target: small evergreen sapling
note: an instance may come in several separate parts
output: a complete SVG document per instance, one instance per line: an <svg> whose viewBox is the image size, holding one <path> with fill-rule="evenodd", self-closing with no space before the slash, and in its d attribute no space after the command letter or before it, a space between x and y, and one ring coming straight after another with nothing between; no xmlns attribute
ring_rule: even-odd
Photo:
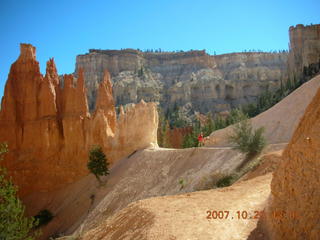
<svg viewBox="0 0 320 240"><path fill-rule="evenodd" d="M109 170L108 167L109 163L107 161L106 155L105 155L100 146L95 146L90 150L89 155L89 160L87 166L91 173L92 173L96 176L97 180L101 183L100 175L101 176L105 176L109 174Z"/></svg>
<svg viewBox="0 0 320 240"><path fill-rule="evenodd" d="M252 126L250 121L246 119L238 123L233 126L233 132L232 134L228 136L230 142L234 144L235 144L234 149L235 149L252 156L253 155L260 153L266 145L266 140L263 135L264 129L263 127L254 130Z"/></svg>

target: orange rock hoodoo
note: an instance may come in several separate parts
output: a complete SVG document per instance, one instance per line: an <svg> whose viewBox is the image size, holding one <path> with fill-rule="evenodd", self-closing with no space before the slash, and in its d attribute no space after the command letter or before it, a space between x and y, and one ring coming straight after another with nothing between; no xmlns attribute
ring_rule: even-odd
<svg viewBox="0 0 320 240"><path fill-rule="evenodd" d="M100 84L95 112L89 115L83 71L80 71L76 84L73 75L64 75L64 84L60 83L53 58L47 62L46 75L42 76L35 56L36 48L29 44L21 44L20 48L21 52L19 58L11 67L2 101L0 116L0 142L7 142L9 146L9 152L5 158L4 164L8 169L14 181L19 187L21 196L34 192L46 192L58 189L67 184L71 183L88 174L87 166L88 152L91 146L97 144L102 146L108 158L111 163L130 154L135 150L157 144L156 136L158 117L155 103L148 103L142 102L129 108L126 112L122 111L119 121L117 121L112 93L112 87L109 74L106 70L104 79ZM143 121L143 130L140 126Z"/></svg>
<svg viewBox="0 0 320 240"><path fill-rule="evenodd" d="M270 204L267 209L267 222L270 239L280 240L287 239L319 239L320 233L320 224L319 220L320 212L320 190L319 186L320 178L320 133L320 88L316 95L307 108L291 140L283 154L283 159L280 165L275 172L271 186L271 199Z"/></svg>

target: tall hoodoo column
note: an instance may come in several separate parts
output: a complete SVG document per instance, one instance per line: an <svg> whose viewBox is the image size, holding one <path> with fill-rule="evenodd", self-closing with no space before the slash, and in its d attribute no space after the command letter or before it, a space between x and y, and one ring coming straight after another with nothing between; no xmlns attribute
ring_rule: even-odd
<svg viewBox="0 0 320 240"><path fill-rule="evenodd" d="M19 186L19 193L22 197L35 192L49 192L54 191L78 180L89 173L87 168L88 152L92 145L101 145L111 163L127 156L137 149L141 149L156 143L157 117L157 111L154 103L142 103L133 108L127 113L122 112L119 122L117 120L112 92L112 86L109 72L105 70L104 79L99 86L96 109L92 117L88 110L84 73L80 67L78 74L78 79L74 79L73 75L64 75L63 87L59 79L53 58L48 61L45 76L40 73L39 64L36 59L35 48L29 44L20 44L20 55L16 62L12 64L1 103L0 120L0 142L8 142L9 152L5 157L5 161L1 163L5 165L13 179L14 183ZM143 123L145 131L141 132L141 123Z"/></svg>

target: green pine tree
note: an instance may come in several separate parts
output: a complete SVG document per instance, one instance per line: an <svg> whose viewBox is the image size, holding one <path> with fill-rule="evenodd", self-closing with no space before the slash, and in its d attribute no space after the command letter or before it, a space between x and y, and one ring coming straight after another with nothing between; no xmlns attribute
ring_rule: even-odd
<svg viewBox="0 0 320 240"><path fill-rule="evenodd" d="M109 163L107 161L106 155L105 155L100 146L95 146L90 150L89 155L89 160L87 166L90 171L91 172L96 176L97 180L101 183L100 175L101 176L105 176L109 174L109 170L108 167Z"/></svg>
<svg viewBox="0 0 320 240"><path fill-rule="evenodd" d="M214 123L211 112L207 115L207 119L206 123L202 129L202 131L204 135L204 136L208 136L215 130L214 125Z"/></svg>
<svg viewBox="0 0 320 240"><path fill-rule="evenodd" d="M226 122L221 116L217 116L214 121L214 127L216 130L221 129L227 126Z"/></svg>
<svg viewBox="0 0 320 240"><path fill-rule="evenodd" d="M253 155L261 152L262 150L266 145L266 141L263 135L264 129L263 127L254 130L250 121L251 120L245 119L238 123L233 126L233 130L232 134L228 136L230 142L234 144L234 149L236 149L240 151L249 155Z"/></svg>
<svg viewBox="0 0 320 240"><path fill-rule="evenodd" d="M170 127L169 122L170 121L166 120L164 125L163 128L163 147L168 148L172 147L171 146L170 139L169 140L169 135Z"/></svg>
<svg viewBox="0 0 320 240"><path fill-rule="evenodd" d="M158 124L157 137L158 145L161 147L163 147L164 135L165 121L165 117L161 108L159 106L158 109L158 113L159 119Z"/></svg>

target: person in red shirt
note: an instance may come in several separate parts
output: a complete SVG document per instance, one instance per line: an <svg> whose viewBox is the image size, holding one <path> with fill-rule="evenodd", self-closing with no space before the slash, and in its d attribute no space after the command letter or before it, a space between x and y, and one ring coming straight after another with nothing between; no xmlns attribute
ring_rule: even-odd
<svg viewBox="0 0 320 240"><path fill-rule="evenodd" d="M203 133L201 132L198 137L198 146L200 147L204 145L204 140Z"/></svg>

